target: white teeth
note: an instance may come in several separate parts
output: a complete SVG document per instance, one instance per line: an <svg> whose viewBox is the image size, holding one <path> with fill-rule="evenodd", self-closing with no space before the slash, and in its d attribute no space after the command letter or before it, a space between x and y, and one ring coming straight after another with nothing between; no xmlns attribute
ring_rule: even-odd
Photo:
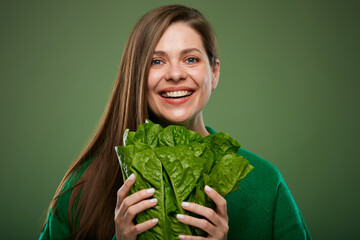
<svg viewBox="0 0 360 240"><path fill-rule="evenodd" d="M166 97L182 97L187 95L191 92L187 91L175 91L173 92L167 92L163 94L162 95Z"/></svg>

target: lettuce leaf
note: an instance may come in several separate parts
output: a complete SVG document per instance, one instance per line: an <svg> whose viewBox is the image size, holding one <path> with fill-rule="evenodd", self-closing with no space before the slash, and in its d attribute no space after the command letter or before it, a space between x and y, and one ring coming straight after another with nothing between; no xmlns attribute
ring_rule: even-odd
<svg viewBox="0 0 360 240"><path fill-rule="evenodd" d="M221 132L203 137L199 133L188 130L184 126L172 125L165 128L148 120L139 126L136 132L126 130L124 134L124 146L115 147L125 181L133 172L137 178L129 193L131 194L146 188L155 188L154 197L158 199L158 203L154 208L148 209L138 214L135 220L137 224L153 218L158 218L159 222L156 226L138 236L138 239L178 239L179 234L207 236L205 232L200 229L179 222L176 218L176 213L188 214L198 217L195 213L186 212L181 206L182 201L193 202L215 209L216 205L204 192L205 185L209 185L224 197L231 192L239 189L239 183L253 168L244 157L236 155L241 145L226 133Z"/></svg>

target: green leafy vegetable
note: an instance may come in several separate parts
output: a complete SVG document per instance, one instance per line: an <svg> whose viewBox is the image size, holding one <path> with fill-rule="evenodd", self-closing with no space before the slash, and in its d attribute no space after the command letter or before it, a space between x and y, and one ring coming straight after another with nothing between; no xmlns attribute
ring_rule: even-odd
<svg viewBox="0 0 360 240"><path fill-rule="evenodd" d="M140 212L136 217L136 222L140 223L153 218L158 218L159 222L156 226L138 236L138 239L178 239L179 234L207 236L205 232L200 229L179 222L176 218L176 213L195 215L194 213L187 212L180 206L183 201L192 202L215 209L216 207L212 200L205 194L204 189L205 185L209 185L224 197L231 192L239 189L238 184L253 168L245 158L237 155L240 144L227 134L221 132L207 136L203 138L199 133L188 130L184 126L171 125L165 128L148 120L148 123L141 124L136 132L126 130L124 134L124 146L115 147L125 181L133 172L137 178L129 193L131 194L146 188L155 188L154 197L158 199L158 204L153 208Z"/></svg>

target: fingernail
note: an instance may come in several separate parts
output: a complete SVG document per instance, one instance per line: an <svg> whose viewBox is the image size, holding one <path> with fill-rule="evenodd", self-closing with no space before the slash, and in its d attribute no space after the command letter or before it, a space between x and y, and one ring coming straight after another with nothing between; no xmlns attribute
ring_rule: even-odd
<svg viewBox="0 0 360 240"><path fill-rule="evenodd" d="M207 185L205 187L205 191L210 192L212 191L212 188Z"/></svg>
<svg viewBox="0 0 360 240"><path fill-rule="evenodd" d="M156 218L152 219L153 224L154 223L157 223L158 222L158 218Z"/></svg>
<svg viewBox="0 0 360 240"><path fill-rule="evenodd" d="M130 181L134 179L135 178L135 174L133 173L129 176L128 180L130 180Z"/></svg>
<svg viewBox="0 0 360 240"><path fill-rule="evenodd" d="M152 203L156 203L158 200L155 198L154 198L149 201Z"/></svg>
<svg viewBox="0 0 360 240"><path fill-rule="evenodd" d="M177 219L180 219L178 220L183 219L185 218L185 215L181 214L177 214Z"/></svg>
<svg viewBox="0 0 360 240"><path fill-rule="evenodd" d="M147 193L154 193L155 191L155 189L153 188L149 188L151 189L147 189Z"/></svg>
<svg viewBox="0 0 360 240"><path fill-rule="evenodd" d="M178 235L179 239L185 239L185 236L183 235L179 235L179 237Z"/></svg>
<svg viewBox="0 0 360 240"><path fill-rule="evenodd" d="M187 202L182 202L181 206L182 204L182 207L188 207L190 204Z"/></svg>

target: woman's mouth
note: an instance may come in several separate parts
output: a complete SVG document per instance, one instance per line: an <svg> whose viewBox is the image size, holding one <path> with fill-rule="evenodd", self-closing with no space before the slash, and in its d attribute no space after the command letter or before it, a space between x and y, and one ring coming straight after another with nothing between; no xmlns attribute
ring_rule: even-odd
<svg viewBox="0 0 360 240"><path fill-rule="evenodd" d="M162 99L168 104L174 105L178 105L183 104L187 102L192 98L193 94L196 91L192 90L166 90L168 91L164 91L159 94L161 98Z"/></svg>
<svg viewBox="0 0 360 240"><path fill-rule="evenodd" d="M164 98L173 99L177 99L187 97L193 94L193 91L190 91L186 90L184 91L169 91L161 93L161 96Z"/></svg>

